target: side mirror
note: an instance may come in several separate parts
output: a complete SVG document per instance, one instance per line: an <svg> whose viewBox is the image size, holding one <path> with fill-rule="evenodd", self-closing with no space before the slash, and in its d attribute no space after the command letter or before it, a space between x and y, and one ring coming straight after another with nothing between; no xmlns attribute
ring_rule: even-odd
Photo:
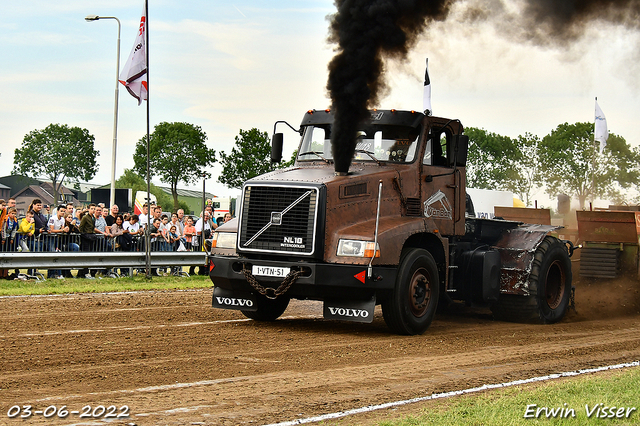
<svg viewBox="0 0 640 426"><path fill-rule="evenodd" d="M283 143L283 133L274 133L272 140L271 159L271 163L279 163L282 161Z"/></svg>
<svg viewBox="0 0 640 426"><path fill-rule="evenodd" d="M466 165L468 150L469 139L468 135L453 135L452 139L452 143L447 146L447 157L450 167L465 167Z"/></svg>

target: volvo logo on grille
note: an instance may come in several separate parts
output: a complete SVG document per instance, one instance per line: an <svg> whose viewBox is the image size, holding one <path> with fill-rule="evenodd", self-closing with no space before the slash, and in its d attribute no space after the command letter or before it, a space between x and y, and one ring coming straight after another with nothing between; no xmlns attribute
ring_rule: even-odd
<svg viewBox="0 0 640 426"><path fill-rule="evenodd" d="M271 215L271 224L276 225L281 225L282 223L282 213L280 212L272 212Z"/></svg>

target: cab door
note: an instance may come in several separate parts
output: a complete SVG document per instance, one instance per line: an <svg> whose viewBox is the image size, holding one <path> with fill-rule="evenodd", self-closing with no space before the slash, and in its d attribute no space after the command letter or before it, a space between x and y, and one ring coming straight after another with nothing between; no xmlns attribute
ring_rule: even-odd
<svg viewBox="0 0 640 426"><path fill-rule="evenodd" d="M428 131L425 137L425 147L422 158L421 178L421 195L423 206L423 216L428 219L427 223L433 223L438 232L445 236L462 235L464 231L464 211L465 207L464 168L457 165L455 160L456 154L454 148L455 135L459 134L462 126L457 122L428 117L429 124Z"/></svg>

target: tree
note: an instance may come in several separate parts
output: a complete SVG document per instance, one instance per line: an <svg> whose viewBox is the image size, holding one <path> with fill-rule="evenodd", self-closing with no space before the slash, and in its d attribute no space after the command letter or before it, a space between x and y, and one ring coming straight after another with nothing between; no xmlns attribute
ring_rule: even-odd
<svg viewBox="0 0 640 426"><path fill-rule="evenodd" d="M516 144L511 138L486 131L486 130L467 126L464 133L469 136L469 145L467 167L467 186L480 189L507 190L513 191L514 184L520 177L516 165L521 159L521 153Z"/></svg>
<svg viewBox="0 0 640 426"><path fill-rule="evenodd" d="M217 180L231 188L241 188L244 182L253 177L293 164L289 162L279 165L272 164L270 160L271 150L270 139L267 132L260 132L257 128L253 128L247 131L240 129L239 135L235 137L236 144L232 149L231 153L227 155L224 151L220 152L221 162L223 169Z"/></svg>
<svg viewBox="0 0 640 426"><path fill-rule="evenodd" d="M579 200L580 208L584 208L587 199L597 197L615 197L620 194L620 190L636 185L640 182L640 172L638 164L640 153L637 149L631 149L623 138L614 134L610 134L607 144L602 154L599 153L594 140L594 123L579 122L574 124L565 123L560 125L548 135L543 138L540 144L540 166L543 180L547 186L547 190L550 195L556 195L562 192L575 195Z"/></svg>
<svg viewBox="0 0 640 426"><path fill-rule="evenodd" d="M606 173L602 180L598 181L601 193L616 204L621 204L628 203L632 197L628 194L626 190L631 189L636 189L640 183L640 147L631 148L624 138L616 134L610 133L604 150L602 154L597 154L596 162L608 164L606 168Z"/></svg>
<svg viewBox="0 0 640 426"><path fill-rule="evenodd" d="M515 180L508 185L512 191L524 201L526 206L531 206L531 198L534 188L541 184L541 175L539 165L539 148L540 140L538 136L526 132L525 135L519 135L514 142L519 152L518 161L514 162L514 166L517 172Z"/></svg>
<svg viewBox="0 0 640 426"><path fill-rule="evenodd" d="M94 148L94 136L86 129L57 124L51 124L42 130L33 130L24 137L21 147L16 149L14 155L14 164L13 173L34 177L46 177L51 180L54 192L54 203L61 202L58 196L63 179L71 179L89 181L95 176L98 168L96 161L98 153Z"/></svg>
<svg viewBox="0 0 640 426"><path fill-rule="evenodd" d="M163 122L155 126L149 142L150 172L151 176L159 176L161 181L170 185L173 198L173 209L179 209L177 190L178 183L193 184L206 177L212 176L205 170L216 162L216 152L206 146L207 137L200 127L192 124L177 122L170 123ZM144 137L137 143L134 158L135 165L133 169L141 175L146 175L146 160L147 156L146 137Z"/></svg>
<svg viewBox="0 0 640 426"><path fill-rule="evenodd" d="M131 169L125 169L123 175L115 181L115 187L119 189L131 189L134 197L137 191L147 192L147 184L145 178L141 176ZM157 204L163 208L163 211L171 211L174 209L172 197L152 183L150 184L150 192L155 195ZM186 203L180 203L180 208L185 208ZM188 211L188 207L184 210Z"/></svg>

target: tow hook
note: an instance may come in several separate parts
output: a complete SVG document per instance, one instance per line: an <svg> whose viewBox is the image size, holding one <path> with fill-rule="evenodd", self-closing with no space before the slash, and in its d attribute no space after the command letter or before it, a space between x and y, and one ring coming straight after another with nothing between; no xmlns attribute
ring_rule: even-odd
<svg viewBox="0 0 640 426"><path fill-rule="evenodd" d="M572 242L569 240L562 240L563 243L567 246L569 257L572 257L574 250L581 248L581 246L574 246Z"/></svg>

